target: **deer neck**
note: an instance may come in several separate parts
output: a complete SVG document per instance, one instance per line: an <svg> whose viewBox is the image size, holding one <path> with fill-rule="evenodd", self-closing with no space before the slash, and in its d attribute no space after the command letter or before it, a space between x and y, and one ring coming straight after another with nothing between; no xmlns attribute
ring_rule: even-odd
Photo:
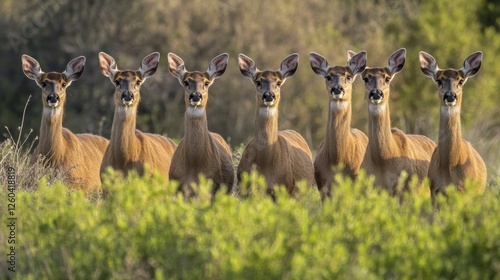
<svg viewBox="0 0 500 280"><path fill-rule="evenodd" d="M462 139L461 125L460 118L460 107L456 106L450 107L446 107L442 106L440 114L440 120L438 142L438 150L439 156L443 164L448 165L453 165L458 163L461 149L463 144Z"/></svg>
<svg viewBox="0 0 500 280"><path fill-rule="evenodd" d="M110 147L114 158L119 161L136 161L139 157L138 140L135 133L136 127L136 123L137 107L130 107L116 106L111 134Z"/></svg>
<svg viewBox="0 0 500 280"><path fill-rule="evenodd" d="M195 164L196 162L204 164L205 160L204 159L208 158L211 153L211 138L210 133L208 129L207 119L205 107L199 107L195 108L191 107L188 107L185 114L185 131L184 142L186 143L186 147L185 152L188 160L193 160Z"/></svg>
<svg viewBox="0 0 500 280"><path fill-rule="evenodd" d="M268 107L266 108L258 107L256 112L255 123L255 134L256 148L260 151L265 150L273 146L278 140L278 109L275 105L275 107Z"/></svg>
<svg viewBox="0 0 500 280"><path fill-rule="evenodd" d="M393 157L399 150L392 136L390 116L389 104L387 103L376 105L369 103L369 118L368 122L369 138L369 148L372 158L377 159L387 159Z"/></svg>
<svg viewBox="0 0 500 280"><path fill-rule="evenodd" d="M345 148L350 144L351 136L350 132L351 114L351 103L348 101L330 101L329 111L327 124L326 128L325 147L328 151L330 158L334 160L338 160L340 154L349 151Z"/></svg>
<svg viewBox="0 0 500 280"><path fill-rule="evenodd" d="M51 161L60 161L64 156L66 147L66 143L63 136L62 132L63 128L62 126L63 110L62 106L55 108L44 108L43 113L40 131L39 143L38 148L38 152L44 156Z"/></svg>

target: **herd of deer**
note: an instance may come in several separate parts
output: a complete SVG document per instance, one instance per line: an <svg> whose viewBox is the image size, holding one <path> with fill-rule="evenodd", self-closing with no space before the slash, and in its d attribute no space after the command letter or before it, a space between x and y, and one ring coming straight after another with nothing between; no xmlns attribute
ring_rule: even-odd
<svg viewBox="0 0 500 280"><path fill-rule="evenodd" d="M34 161L41 155L49 165L67 170L71 179L70 185L88 190L101 186L100 176L109 167L127 174L131 169L141 174L156 171L179 183L179 189L185 197L196 195L192 187L202 173L213 181L212 198L222 185L227 186L229 194L243 173L255 169L266 178L268 194L275 200L274 185L284 185L292 197L298 192L297 182L304 179L311 186L316 184L323 199L331 196L331 188L335 173L333 166L341 166L343 174L354 179L361 168L375 177L375 184L386 189L393 195L397 194L398 180L402 171L417 176L421 183L427 176L430 180L430 193L434 201L438 193L445 194L446 187L451 184L464 191L466 179L476 182L484 189L486 182L486 167L479 154L461 135L460 115L463 84L479 71L483 55L477 51L466 58L461 69L440 69L434 57L424 52L419 53L420 66L423 73L437 84L440 109L439 137L437 145L425 136L407 134L391 126L389 106L390 84L395 75L401 71L405 63L406 49L399 49L391 55L386 67L366 67L367 53L347 51L347 66L331 66L323 56L310 52L310 64L313 71L324 79L329 100L329 110L325 139L320 145L314 162L308 145L302 136L294 130L278 131L278 109L281 85L294 74L298 66L298 53L285 57L277 71L259 70L252 59L242 53L238 57L239 69L243 75L251 80L256 89L255 135L245 147L236 172L232 163L231 149L221 136L208 130L206 110L209 86L226 71L229 56L225 53L214 58L205 72L187 71L183 59L172 53L168 54L169 72L184 86L185 106L185 134L178 146L170 139L159 135L144 133L136 129L136 118L141 86L158 69L160 54L156 52L144 57L139 70L119 70L114 59L104 52L99 53L100 70L114 85L115 110L110 140L91 134L75 134L61 126L67 87L82 74L86 59L81 55L68 63L64 72L43 72L35 59L27 55L22 56L23 72L42 89L43 114L38 145L34 154ZM357 75L361 75L365 85L365 97L368 108L368 135L350 127L351 113L352 84ZM403 188L409 190L409 179Z"/></svg>

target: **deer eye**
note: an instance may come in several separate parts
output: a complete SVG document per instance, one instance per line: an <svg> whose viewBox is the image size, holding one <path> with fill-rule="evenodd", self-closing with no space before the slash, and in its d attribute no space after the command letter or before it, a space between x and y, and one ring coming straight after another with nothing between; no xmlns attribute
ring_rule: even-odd
<svg viewBox="0 0 500 280"><path fill-rule="evenodd" d="M461 87L465 82L465 80L461 79L461 81L460 79L458 83Z"/></svg>
<svg viewBox="0 0 500 280"><path fill-rule="evenodd" d="M260 87L261 86L261 82L260 81L256 81L255 83L257 87Z"/></svg>
<svg viewBox="0 0 500 280"><path fill-rule="evenodd" d="M280 81L279 82L278 80L277 85L279 88L282 84L282 82Z"/></svg>
<svg viewBox="0 0 500 280"><path fill-rule="evenodd" d="M183 81L183 85L186 86L190 85L189 84L187 81Z"/></svg>
<svg viewBox="0 0 500 280"><path fill-rule="evenodd" d="M142 85L141 84L141 81L137 81L136 84L138 86Z"/></svg>
<svg viewBox="0 0 500 280"><path fill-rule="evenodd" d="M352 79L352 76L348 75L346 78L346 79L349 83Z"/></svg>
<svg viewBox="0 0 500 280"><path fill-rule="evenodd" d="M332 80L331 76L327 76L324 78L328 81L331 81Z"/></svg>
<svg viewBox="0 0 500 280"><path fill-rule="evenodd" d="M438 79L437 81L436 79L436 83L439 85L437 86L442 86L442 80Z"/></svg>
<svg viewBox="0 0 500 280"><path fill-rule="evenodd" d="M62 86L64 89L67 85L67 83L63 82L62 85Z"/></svg>
<svg viewBox="0 0 500 280"><path fill-rule="evenodd" d="M119 80L115 80L114 83L117 87L118 86L120 85L120 81Z"/></svg>
<svg viewBox="0 0 500 280"><path fill-rule="evenodd" d="M40 83L41 87L45 88L46 87L46 83L44 82L42 82Z"/></svg>
<svg viewBox="0 0 500 280"><path fill-rule="evenodd" d="M366 78L363 78L364 83L367 84L369 82L368 78L364 77Z"/></svg>
<svg viewBox="0 0 500 280"><path fill-rule="evenodd" d="M386 77L385 80L386 83L388 83L392 80L391 79L390 77Z"/></svg>
<svg viewBox="0 0 500 280"><path fill-rule="evenodd" d="M209 81L205 82L205 86L207 87L211 84L208 82Z"/></svg>

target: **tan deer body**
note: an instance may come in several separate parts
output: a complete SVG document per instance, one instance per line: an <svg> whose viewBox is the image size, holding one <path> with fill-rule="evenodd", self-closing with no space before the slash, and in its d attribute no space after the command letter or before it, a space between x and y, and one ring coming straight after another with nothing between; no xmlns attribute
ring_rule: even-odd
<svg viewBox="0 0 500 280"><path fill-rule="evenodd" d="M100 52L99 57L101 71L115 86L114 96L115 104L115 110L111 134L110 143L105 153L101 167L101 173L104 173L108 167L123 172L126 176L130 170L136 170L140 176L145 174L145 166L148 165L150 173L157 171L168 179L168 172L170 168L171 161L176 145L168 138L154 134L144 133L136 129L136 123L137 109L140 99L140 87L145 80L156 72L159 61L159 53L152 53L144 58L139 70L118 70L115 60L106 53Z"/></svg>
<svg viewBox="0 0 500 280"><path fill-rule="evenodd" d="M40 155L44 157L46 163L55 168L61 168L67 171L69 179L66 183L73 187L82 189L88 191L100 186L101 184L99 173L99 169L102 158L109 141L102 137L90 134L74 134L69 130L62 127L62 121L64 110L64 106L66 99L66 90L73 81L79 78L84 69L85 57L81 56L70 61L63 73L54 72L44 73L41 69L39 63L33 58L24 54L22 57L23 71L28 78L35 80L37 84L42 90L43 113L40 130L39 142L34 152L32 163L35 162Z"/></svg>
<svg viewBox="0 0 500 280"><path fill-rule="evenodd" d="M432 156L428 173L431 183L430 189L433 201L438 193L446 194L445 188L452 184L460 191L465 190L464 182L468 179L479 185L480 191L484 191L486 184L487 176L487 172L485 164L481 157L469 142L465 141L462 137L460 115L462 99L462 88L468 78L472 77L479 71L483 55L480 51L472 54L465 60L462 68L458 70L454 69L448 69L442 70L438 68L436 60L430 55L424 52L419 52L419 58L422 72L428 77L434 80L438 87L438 94L440 102L440 115L438 144Z"/></svg>
<svg viewBox="0 0 500 280"><path fill-rule="evenodd" d="M375 179L375 185L381 186L387 189L393 195L397 194L397 190L398 180L402 171L406 171L410 177L416 174L421 182L427 175L430 159L433 151L436 145L433 141L426 137L421 135L408 135L396 128L391 128L389 105L390 83L395 75L401 71L404 65L406 52L406 49L400 49L392 54L389 60L388 66L383 68L368 68L362 73L362 77L365 83L365 97L368 103L368 134L369 142L362 165L368 174L374 175ZM404 190L409 190L409 177L404 186Z"/></svg>
<svg viewBox="0 0 500 280"><path fill-rule="evenodd" d="M351 108L352 86L356 76L364 70L366 66L366 52L363 51L357 54L348 50L348 64L346 67L340 66L330 66L325 58L315 53L310 53L310 61L311 67L316 74L325 78L326 87L329 98L329 111L325 139L321 142L314 162L315 180L323 199L327 197L331 197L331 186L333 182L335 173L333 167L343 165L341 173L354 179L358 173L365 153L368 142L367 136L361 130L350 128L351 120Z"/></svg>
<svg viewBox="0 0 500 280"><path fill-rule="evenodd" d="M295 131L291 130L278 131L278 107L280 99L280 88L287 78L294 74L298 65L298 54L292 54L282 61L279 71L259 71L255 66L254 61L240 53L239 58L240 71L256 85L257 93L256 97L257 107L255 117L255 135L246 146L242 155L237 172L238 181L244 171L250 173L253 167L266 178L268 187L267 191L275 201L274 185L281 184L285 186L289 194L293 196L298 192L297 183L301 180L305 180L310 185L314 185L314 171L311 152L304 138Z"/></svg>
<svg viewBox="0 0 500 280"><path fill-rule="evenodd" d="M221 136L208 130L206 107L209 96L208 90L213 81L224 73L227 66L228 54L222 54L214 58L205 72L187 71L183 59L172 53L168 53L169 72L184 86L184 91L186 108L185 117L185 134L173 156L172 165L169 172L171 179L179 181L179 189L186 198L196 195L191 183L199 183L199 175L202 174L213 181L212 200L222 184L228 187L227 193L231 193L234 183L235 177L231 151L228 145Z"/></svg>

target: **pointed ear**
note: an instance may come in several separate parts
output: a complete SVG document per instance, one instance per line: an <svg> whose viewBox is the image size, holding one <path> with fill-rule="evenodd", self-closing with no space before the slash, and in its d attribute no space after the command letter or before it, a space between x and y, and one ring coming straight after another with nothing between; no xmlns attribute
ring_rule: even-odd
<svg viewBox="0 0 500 280"><path fill-rule="evenodd" d="M316 74L320 76L325 77L328 71L329 67L329 65L327 61L324 57L317 53L313 52L311 52L309 57L310 59L310 65L312 69Z"/></svg>
<svg viewBox="0 0 500 280"><path fill-rule="evenodd" d="M347 54L348 60L347 67L352 71L355 76L363 72L366 67L367 58L367 54L364 50L357 53L356 53L352 51L348 51Z"/></svg>
<svg viewBox="0 0 500 280"><path fill-rule="evenodd" d="M228 63L229 56L227 53L223 53L213 58L207 70L207 74L212 78L210 79L215 79L219 77L224 74L225 71Z"/></svg>
<svg viewBox="0 0 500 280"><path fill-rule="evenodd" d="M23 55L22 56L22 69L25 75L30 79L37 81L39 77L44 73L41 69L39 62L35 59L25 54Z"/></svg>
<svg viewBox="0 0 500 280"><path fill-rule="evenodd" d="M290 77L296 72L298 65L299 55L296 53L294 53L285 58L282 62L278 71L279 71L283 78L284 79Z"/></svg>
<svg viewBox="0 0 500 280"><path fill-rule="evenodd" d="M436 74L439 69L435 58L426 52L420 51L419 54L419 59L421 71L425 74L424 75L434 80Z"/></svg>
<svg viewBox="0 0 500 280"><path fill-rule="evenodd" d="M178 56L171 52L169 52L167 57L169 65L169 71L171 75L178 79L181 84L182 84L182 79L186 71L184 61Z"/></svg>
<svg viewBox="0 0 500 280"><path fill-rule="evenodd" d="M406 49L405 48L401 48L393 53L389 59L387 68L388 68L392 76L393 76L398 73L403 69L405 62L406 53Z"/></svg>
<svg viewBox="0 0 500 280"><path fill-rule="evenodd" d="M243 54L239 54L238 57L238 61L240 72L246 77L252 80L255 76L258 71L256 67L255 62L249 57Z"/></svg>
<svg viewBox="0 0 500 280"><path fill-rule="evenodd" d="M116 63L114 59L109 55L103 52L99 52L99 58L100 68L103 75L111 79L113 79L116 72L118 71Z"/></svg>
<svg viewBox="0 0 500 280"><path fill-rule="evenodd" d="M63 73L68 79L68 80L72 81L76 80L80 77L84 70L86 59L84 56L80 56L76 58L75 58L68 63L64 72Z"/></svg>
<svg viewBox="0 0 500 280"><path fill-rule="evenodd" d="M151 76L155 73L159 65L160 55L158 52L154 52L148 55L142 60L140 68L137 70L141 73L143 80L150 77Z"/></svg>
<svg viewBox="0 0 500 280"><path fill-rule="evenodd" d="M465 75L467 78L475 76L479 70L481 66L483 55L481 51L477 51L466 58L461 69L461 70Z"/></svg>

